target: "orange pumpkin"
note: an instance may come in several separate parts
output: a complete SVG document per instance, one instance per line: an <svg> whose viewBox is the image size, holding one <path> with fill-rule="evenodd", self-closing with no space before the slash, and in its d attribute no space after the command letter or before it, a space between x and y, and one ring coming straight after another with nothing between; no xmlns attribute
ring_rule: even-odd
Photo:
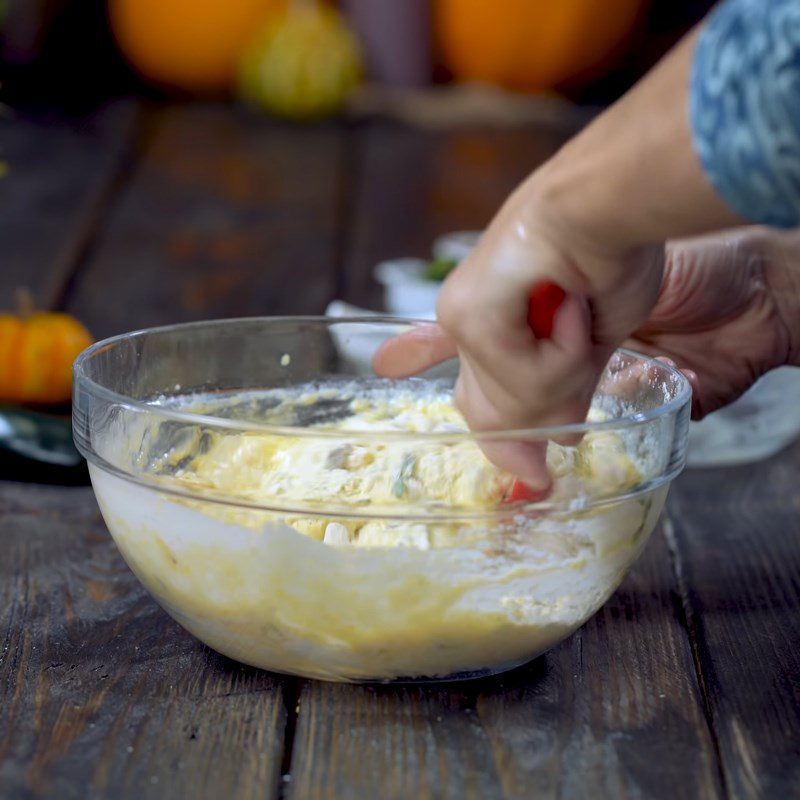
<svg viewBox="0 0 800 800"><path fill-rule="evenodd" d="M444 64L457 79L493 83L519 90L548 90L596 71L609 64L634 29L646 4L644 0L472 0L434 0L435 28L438 47Z"/></svg>
<svg viewBox="0 0 800 800"><path fill-rule="evenodd" d="M120 49L135 69L144 77L159 84L192 92L218 91L233 87L239 58L251 39L273 15L285 9L287 0L109 0L108 7L110 24Z"/></svg>
<svg viewBox="0 0 800 800"><path fill-rule="evenodd" d="M23 312L22 315L0 314L0 402L56 404L68 402L71 396L72 364L77 355L92 343L92 337L81 323L67 314L46 312Z"/></svg>

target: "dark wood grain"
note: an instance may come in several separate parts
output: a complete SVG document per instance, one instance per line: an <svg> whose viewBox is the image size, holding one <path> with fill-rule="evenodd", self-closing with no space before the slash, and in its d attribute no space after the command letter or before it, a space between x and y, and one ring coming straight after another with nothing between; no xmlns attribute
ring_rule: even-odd
<svg viewBox="0 0 800 800"><path fill-rule="evenodd" d="M704 718L702 700L693 669L691 648L675 609L676 594L668 550L661 534L656 533L641 561L606 606L573 637L529 665L496 678L468 683L419 687L356 687L306 682L301 692L291 771L291 798L325 798L331 790L338 796L485 798L561 797L566 798L716 798L722 795L713 741Z"/></svg>
<svg viewBox="0 0 800 800"><path fill-rule="evenodd" d="M375 264L384 259L406 256L429 257L433 240L438 236L458 230L481 230L515 186L540 163L557 149L574 129L575 117L569 117L561 127L478 130L423 130L386 123L378 123L360 130L349 159L355 179L351 200L352 214L345 233L344 268L341 290L342 299L380 309L383 300L380 289L371 277Z"/></svg>
<svg viewBox="0 0 800 800"><path fill-rule="evenodd" d="M186 105L163 110L152 123L152 140L140 166L123 193L86 269L81 273L68 308L90 322L97 335L104 336L146 326L213 317L321 312L335 291L334 247L338 220L344 132L335 126L298 127L277 125L256 114L222 105Z"/></svg>
<svg viewBox="0 0 800 800"><path fill-rule="evenodd" d="M800 487L800 443L763 464L685 473L676 486L670 508L671 534L680 572L683 598L716 736L719 744L729 792L732 797L788 798L800 796Z"/></svg>
<svg viewBox="0 0 800 800"><path fill-rule="evenodd" d="M9 109L0 118L0 156L5 173L0 180L0 241L2 245L2 266L0 270L0 308L13 305L15 289L29 287L38 306L46 308L56 305L102 221L115 181L120 174L135 133L138 104L121 100L99 111L91 117L74 121L23 118Z"/></svg>
<svg viewBox="0 0 800 800"><path fill-rule="evenodd" d="M494 749L503 768L505 796L526 797L533 788L545 796L552 794L564 797L652 798L661 797L706 798L722 796L714 744L704 718L701 693L692 668L691 652L683 626L675 611L676 588L663 532L657 530L642 558L609 602L573 637L547 658L552 665L541 682L522 683L509 691L505 686L477 704L492 737Z"/></svg>
<svg viewBox="0 0 800 800"><path fill-rule="evenodd" d="M104 526L89 489L46 488L3 482L0 486L0 742L0 796L77 798L222 797L268 798L277 795L286 715L280 683L273 675L239 665L213 653L182 630L147 595L122 560Z"/></svg>

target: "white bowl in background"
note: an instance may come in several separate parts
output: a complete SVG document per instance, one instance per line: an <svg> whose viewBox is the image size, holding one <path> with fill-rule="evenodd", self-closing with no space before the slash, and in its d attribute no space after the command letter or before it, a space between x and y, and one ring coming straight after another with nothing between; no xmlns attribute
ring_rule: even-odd
<svg viewBox="0 0 800 800"><path fill-rule="evenodd" d="M443 235L436 239L433 246L433 254L435 258L450 258L458 262L466 258L477 243L482 232L480 231L459 231Z"/></svg>
<svg viewBox="0 0 800 800"><path fill-rule="evenodd" d="M387 311L393 314L421 319L435 319L436 301L443 282L426 278L426 271L428 262L424 259L408 257L387 260L378 264L374 271L374 278L384 287L384 300ZM454 259L458 263L467 256L476 243L480 235L479 231L458 231L441 236L435 240L432 250L434 258Z"/></svg>
<svg viewBox="0 0 800 800"><path fill-rule="evenodd" d="M374 270L375 279L384 287L384 300L387 312L401 316L425 319L435 319L436 301L442 284L438 281L431 281L425 277L427 261L417 258L400 258L380 262Z"/></svg>

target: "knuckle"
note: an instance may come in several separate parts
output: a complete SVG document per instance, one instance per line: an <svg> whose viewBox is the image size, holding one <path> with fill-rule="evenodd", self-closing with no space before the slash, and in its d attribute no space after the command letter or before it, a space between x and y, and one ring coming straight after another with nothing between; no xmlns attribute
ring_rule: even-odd
<svg viewBox="0 0 800 800"><path fill-rule="evenodd" d="M464 329L464 320L468 319L474 304L472 293L462 281L456 280L449 280L443 286L437 301L436 310L439 323L445 331L459 339Z"/></svg>
<svg viewBox="0 0 800 800"><path fill-rule="evenodd" d="M453 397L455 405L465 418L469 424L472 422L469 406L469 394L464 385L463 381L459 380L456 384Z"/></svg>

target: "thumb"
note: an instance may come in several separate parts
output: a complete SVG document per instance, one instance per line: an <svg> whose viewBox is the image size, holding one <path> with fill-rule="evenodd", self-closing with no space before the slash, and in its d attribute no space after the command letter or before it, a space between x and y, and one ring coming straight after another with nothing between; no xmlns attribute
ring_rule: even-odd
<svg viewBox="0 0 800 800"><path fill-rule="evenodd" d="M725 320L741 309L751 291L749 272L741 268L748 257L739 236L733 234L668 242L665 251L665 265L660 291L655 305L639 332L644 334L676 331L691 332Z"/></svg>
<svg viewBox="0 0 800 800"><path fill-rule="evenodd" d="M397 336L393 337L382 343L373 357L373 368L376 374L382 377L393 378L410 377L458 355L455 341L437 324L418 326Z"/></svg>

